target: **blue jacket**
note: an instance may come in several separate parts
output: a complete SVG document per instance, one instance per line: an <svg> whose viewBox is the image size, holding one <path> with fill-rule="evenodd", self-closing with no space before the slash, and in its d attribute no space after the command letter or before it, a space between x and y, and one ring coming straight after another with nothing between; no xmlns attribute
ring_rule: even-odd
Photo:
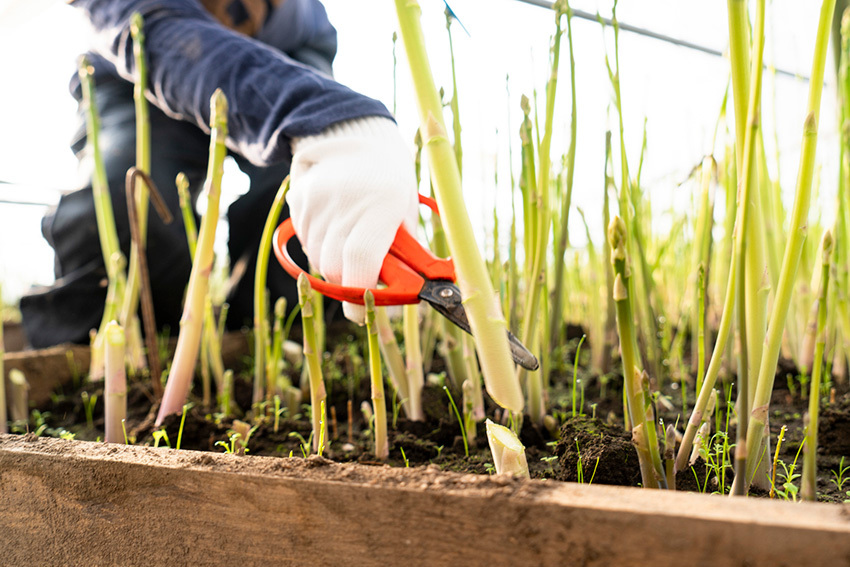
<svg viewBox="0 0 850 567"><path fill-rule="evenodd" d="M367 116L391 116L383 104L344 87L330 78L330 65L336 52L336 32L328 20L323 6L315 0L204 0L203 4L197 0L72 0L71 4L86 11L96 33L93 51L104 58L96 65L95 74L112 73L132 82L135 70L129 20L135 11L144 17L144 30L149 76L146 94L151 102L172 117L192 122L209 132L210 98L216 88L221 88L229 101L229 127L228 146L257 165L267 165L289 158L291 138L316 134L337 122ZM227 26L255 34L252 38Z"/></svg>

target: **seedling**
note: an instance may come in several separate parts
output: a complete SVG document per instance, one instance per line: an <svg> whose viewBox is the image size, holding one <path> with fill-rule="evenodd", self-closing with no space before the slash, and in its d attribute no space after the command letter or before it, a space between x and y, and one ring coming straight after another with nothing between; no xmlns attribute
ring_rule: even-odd
<svg viewBox="0 0 850 567"><path fill-rule="evenodd" d="M180 424L178 432L178 436L176 445L176 449L179 450L181 447L183 433L185 424L186 416L188 412L194 405L190 403L186 403L182 408Z"/></svg>
<svg viewBox="0 0 850 567"><path fill-rule="evenodd" d="M292 431L289 433L289 437L293 437L299 440L300 444L299 446L301 450L303 458L306 458L310 455L312 442L313 433L312 431L306 440L298 431ZM290 458L293 454L290 452Z"/></svg>
<svg viewBox="0 0 850 567"><path fill-rule="evenodd" d="M781 488L773 487L776 493L786 500L797 501L797 495L800 489L793 483L802 476L795 472L798 458L803 447L802 443L796 454L794 460L790 466L786 465L784 461L778 460L783 470L777 474L781 483Z"/></svg>
<svg viewBox="0 0 850 567"><path fill-rule="evenodd" d="M575 418L577 414L576 408L577 388L577 373L579 357L580 357L581 347L587 335L582 335L577 347L575 355L573 369L572 390L571 394L572 402L572 417ZM583 406L583 402L579 409L579 414L582 413L581 409ZM582 390L582 399L584 394Z"/></svg>
<svg viewBox="0 0 850 567"><path fill-rule="evenodd" d="M86 391L82 391L81 396L88 429L93 429L93 420L94 410L98 397L96 394L90 394Z"/></svg>
<svg viewBox="0 0 850 567"><path fill-rule="evenodd" d="M769 494L771 499L775 497L775 490L777 470L777 465L779 461L779 455L786 431L788 427L783 425L778 435L777 442L770 475L769 480L771 488Z"/></svg>
<svg viewBox="0 0 850 567"><path fill-rule="evenodd" d="M584 477L583 462L580 450L578 439L576 439L576 446L578 458L577 463L577 481L580 485L584 483ZM591 477L587 483L588 485L592 484L597 469L599 464L599 457L597 457L595 463L593 471ZM557 459L557 456L553 456L552 459Z"/></svg>
<svg viewBox="0 0 850 567"><path fill-rule="evenodd" d="M164 427L162 429L156 430L152 432L152 436L154 440L154 448L159 447L160 443L164 442L168 448L171 448L170 440Z"/></svg>
<svg viewBox="0 0 850 567"><path fill-rule="evenodd" d="M844 465L845 458L843 455L839 462L838 469L831 471L833 478L829 480L836 486L839 491L843 490L844 485L850 478L850 464Z"/></svg>
<svg viewBox="0 0 850 567"><path fill-rule="evenodd" d="M222 446L226 454L235 454L237 450L236 443L241 437L240 433L235 432L231 432L228 437L227 441L222 440L216 441L215 446Z"/></svg>
<svg viewBox="0 0 850 567"><path fill-rule="evenodd" d="M468 439L465 424L449 390L446 386L443 386L443 390L445 391L460 427L464 446L465 456L468 457L469 453Z"/></svg>
<svg viewBox="0 0 850 567"><path fill-rule="evenodd" d="M285 412L286 412L287 408L281 408L281 401L280 396L276 394L273 399L274 401L274 424L273 429L274 433L278 433L279 429L280 416Z"/></svg>

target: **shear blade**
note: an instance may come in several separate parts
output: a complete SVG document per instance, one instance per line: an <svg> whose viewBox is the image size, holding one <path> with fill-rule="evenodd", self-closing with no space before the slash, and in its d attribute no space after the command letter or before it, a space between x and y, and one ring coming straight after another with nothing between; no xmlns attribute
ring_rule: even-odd
<svg viewBox="0 0 850 567"><path fill-rule="evenodd" d="M427 280L418 296L425 301L454 324L466 332L472 334L469 322L463 305L460 291L457 285L450 281L438 280ZM539 364L537 358L511 332L507 331L512 360L524 368L530 370L538 370Z"/></svg>

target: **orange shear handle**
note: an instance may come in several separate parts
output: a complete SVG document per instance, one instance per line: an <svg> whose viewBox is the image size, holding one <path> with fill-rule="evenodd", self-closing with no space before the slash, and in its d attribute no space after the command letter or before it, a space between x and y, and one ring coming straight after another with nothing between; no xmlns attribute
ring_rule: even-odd
<svg viewBox="0 0 850 567"><path fill-rule="evenodd" d="M398 230L389 252L385 258L378 279L388 287L371 289L377 305L391 305L414 304L419 302L419 294L426 279L442 279L456 281L452 260L439 258L423 247L402 225ZM272 242L275 255L286 272L296 279L304 272L313 289L328 297L357 304L363 304L363 297L367 288L348 287L322 280L305 273L292 259L287 249L287 242L296 235L290 219L286 219L275 231ZM434 212L438 213L436 204L433 199L420 195L420 202L430 207Z"/></svg>

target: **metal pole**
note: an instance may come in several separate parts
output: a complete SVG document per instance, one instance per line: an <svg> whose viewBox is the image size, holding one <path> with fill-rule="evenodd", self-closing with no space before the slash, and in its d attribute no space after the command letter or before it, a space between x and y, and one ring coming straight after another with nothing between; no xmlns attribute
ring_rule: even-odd
<svg viewBox="0 0 850 567"><path fill-rule="evenodd" d="M684 40L672 37L618 21L618 25L621 30L668 43L714 56L723 57L723 52L719 50ZM613 27L613 20L581 10L572 9L572 15L578 18L596 22L600 22L609 27ZM546 0L515 0L523 3L547 9L554 9L554 2ZM776 74L808 81L808 77L786 70L777 68L773 70Z"/></svg>

